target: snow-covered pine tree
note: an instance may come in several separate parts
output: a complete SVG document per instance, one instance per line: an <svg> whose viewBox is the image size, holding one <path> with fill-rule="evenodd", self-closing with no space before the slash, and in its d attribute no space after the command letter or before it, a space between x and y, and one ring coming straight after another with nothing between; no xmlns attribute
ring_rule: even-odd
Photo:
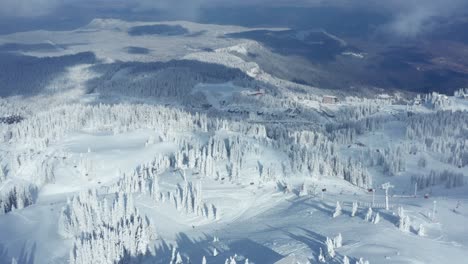
<svg viewBox="0 0 468 264"><path fill-rule="evenodd" d="M371 207L369 207L365 217L365 221L371 221L373 213L373 211Z"/></svg>
<svg viewBox="0 0 468 264"><path fill-rule="evenodd" d="M340 202L337 201L336 204L335 210L333 214L333 218L335 218L341 215L342 213L342 208Z"/></svg>
<svg viewBox="0 0 468 264"><path fill-rule="evenodd" d="M325 263L326 261L325 256L324 256L322 248L320 246L320 253L319 251L318 261L322 263Z"/></svg>
<svg viewBox="0 0 468 264"><path fill-rule="evenodd" d="M423 224L420 224L417 232L418 236L426 236L426 233L425 228Z"/></svg>
<svg viewBox="0 0 468 264"><path fill-rule="evenodd" d="M353 202L352 205L351 217L354 217L356 215L358 208L358 204L357 202Z"/></svg>
<svg viewBox="0 0 468 264"><path fill-rule="evenodd" d="M334 246L335 248L339 248L342 247L343 239L341 233L339 233L333 240Z"/></svg>
<svg viewBox="0 0 468 264"><path fill-rule="evenodd" d="M358 258L360 259L356 260L356 264L370 264L369 261L362 259L364 258Z"/></svg>
<svg viewBox="0 0 468 264"><path fill-rule="evenodd" d="M343 258L343 264L350 264L350 262L349 258L345 255Z"/></svg>
<svg viewBox="0 0 468 264"><path fill-rule="evenodd" d="M326 243L325 244L327 248L327 254L330 258L334 258L336 253L335 252L335 245L333 240L327 237L326 239Z"/></svg>
<svg viewBox="0 0 468 264"><path fill-rule="evenodd" d="M380 215L378 211L374 216L372 220L373 225L374 224L378 224L380 221Z"/></svg>

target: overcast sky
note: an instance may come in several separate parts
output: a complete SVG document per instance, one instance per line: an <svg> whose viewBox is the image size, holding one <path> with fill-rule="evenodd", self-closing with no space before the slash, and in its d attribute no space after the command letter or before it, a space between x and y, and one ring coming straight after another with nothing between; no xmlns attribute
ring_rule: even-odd
<svg viewBox="0 0 468 264"><path fill-rule="evenodd" d="M131 12L146 11L154 9L162 9L168 12L185 12L187 16L191 16L196 17L200 8L205 7L241 5L259 6L263 7L278 6L312 6L331 5L352 10L369 10L392 15L395 18L387 25L385 25L385 29L396 34L407 35L416 35L420 33L431 29L435 22L434 17L441 17L448 18L455 17L460 12L468 10L468 0L0 0L0 15L5 16L14 16L18 18L25 17L32 17L53 15L55 10L70 3L79 4L84 4L115 5L115 3L124 3Z"/></svg>

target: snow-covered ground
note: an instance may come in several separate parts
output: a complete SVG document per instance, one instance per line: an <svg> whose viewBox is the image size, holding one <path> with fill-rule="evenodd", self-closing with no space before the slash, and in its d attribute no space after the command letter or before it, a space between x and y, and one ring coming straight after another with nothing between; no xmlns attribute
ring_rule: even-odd
<svg viewBox="0 0 468 264"><path fill-rule="evenodd" d="M127 32L131 27L153 24L110 20L94 20L89 26L73 31L50 34L44 31L19 33L0 37L0 43L18 43L47 42L57 45L77 45L50 53L31 51L25 54L36 56L55 56L84 51L94 51L104 65L115 61L150 62L157 60L186 59L217 64L240 70L253 80L212 80L198 73L185 75L196 81L187 94L153 97L155 84L171 72L134 71L124 65L112 72L106 85L119 91L110 97L99 94L99 88L89 92L88 83L109 72L95 72L92 64L80 64L70 67L48 84L43 95L0 98L0 117L22 116L16 123L0 122L0 263L72 263L227 263L285 264L311 263L463 263L468 257L468 185L468 101L459 94L455 97L432 94L405 100L393 94L371 98L340 97L337 103L322 102L322 96L334 92L292 83L264 73L257 64L242 59L257 42L220 38L224 34L248 30L237 27L193 24L185 22L168 22L162 24L181 25L189 30L191 36L129 36ZM129 46L137 46L151 50L150 54L130 54L124 50ZM148 87L139 87L140 82L121 84L133 78L149 82ZM381 186L388 181L392 185L387 198ZM174 74L174 85L182 85L179 75Z"/></svg>

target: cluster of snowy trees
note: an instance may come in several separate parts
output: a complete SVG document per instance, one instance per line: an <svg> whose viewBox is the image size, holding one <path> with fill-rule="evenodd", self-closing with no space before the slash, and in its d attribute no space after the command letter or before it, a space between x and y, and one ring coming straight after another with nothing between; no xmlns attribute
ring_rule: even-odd
<svg viewBox="0 0 468 264"><path fill-rule="evenodd" d="M275 180L279 177L284 175L283 168L279 165L273 162L259 158L264 153L260 145L267 147L273 147L271 140L265 139L265 132L264 127L260 127L251 131L245 132L258 140L254 141L250 138L242 136L236 135L221 136L215 135L209 138L206 142L197 138L192 138L189 140L178 140L179 149L169 157L171 169L188 169L202 176L217 180L224 179L238 182L243 171L249 169L247 165L252 166L252 155L256 163L254 170L255 173L249 175L250 179L266 182Z"/></svg>
<svg viewBox="0 0 468 264"><path fill-rule="evenodd" d="M52 109L32 116L20 123L10 126L10 133L8 138L5 138L10 142L18 142L32 144L36 140L42 140L45 148L52 141L61 137L68 132L86 129L97 131L110 131L116 133L120 133L141 128L155 128L164 133L171 131L207 131L209 126L221 125L218 120L208 120L207 116L196 114L190 114L180 110L148 105L129 105L125 104L109 105L100 104L98 105L89 105L76 104L60 106ZM41 149L40 145L34 144L35 149Z"/></svg>
<svg viewBox="0 0 468 264"><path fill-rule="evenodd" d="M284 150L288 154L292 173L301 173L307 175L311 175L315 177L322 176L329 176L341 178L359 187L366 188L372 186L372 179L370 175L360 162L353 159L344 160L338 155L337 151L338 147L337 143L331 140L319 132L307 131L297 131L293 133L279 133L277 141L279 148ZM281 139L286 134L287 139ZM281 144L281 142L288 142L288 144Z"/></svg>
<svg viewBox="0 0 468 264"><path fill-rule="evenodd" d="M382 107L391 103L389 100L360 98L358 99L350 99L348 96L345 101L350 102L350 104L336 112L336 116L337 120L341 122L350 121L354 121L363 119L371 116L381 111Z"/></svg>
<svg viewBox="0 0 468 264"><path fill-rule="evenodd" d="M3 118L14 117L15 122L3 122L3 124L9 125L17 123L19 123L15 120L20 121L24 120L30 113L29 109L28 111L29 105L26 103L22 102L18 102L18 101L13 99L0 97L0 116Z"/></svg>
<svg viewBox="0 0 468 264"><path fill-rule="evenodd" d="M109 198L99 199L96 191L89 190L73 197L63 209L60 215L58 230L59 234L66 238L74 238L74 244L69 255L69 262L74 264L99 263L115 263L123 260L126 258L133 258L147 254L149 250L148 246L151 240L157 237L147 217L142 216L134 205L133 199L132 195L122 194L115 194L115 197L109 200Z"/></svg>
<svg viewBox="0 0 468 264"><path fill-rule="evenodd" d="M281 177L289 177L296 174L309 175L313 177L326 176L339 177L361 187L371 187L372 179L362 164L351 159L345 160L341 159L336 151L339 142L319 132L311 131L298 131L281 126L273 127L215 118L209 118L205 115L188 113L177 109L148 105L129 105L125 104L107 105L102 104L92 105L73 104L60 106L31 115L21 122L2 127L5 141L13 144L20 143L28 144L33 150L22 153L10 153L9 175L13 175L25 164L34 163L37 168L33 178L38 186L55 181L54 168L56 162L37 154L51 143L72 131L86 129L92 131L106 131L118 133L144 128L157 130L160 135L159 141L176 141L180 149L171 155L156 158L152 165L140 167L144 171L139 171L122 179L118 190L128 193L148 191L156 199L163 199L163 194L157 193L156 175L169 168L177 169L182 168L200 173L202 177L208 177L216 179L225 178L232 180L238 180L248 168L250 171L254 159L256 175L248 176L263 182L274 181ZM284 153L288 159L277 162L261 158L265 148ZM211 134L207 142L193 137L181 139L175 132L206 132ZM212 205L199 204L189 210L202 215L215 215ZM92 172L93 163L83 156L78 165L83 176ZM196 189L189 184L187 188L188 196L196 196ZM2 202L4 208L19 207L10 202ZM231 131L227 136L215 136L218 131ZM5 173L0 176L0 182L6 178ZM28 205L34 199L22 199L29 201L24 203ZM206 209L199 210L208 207L208 214Z"/></svg>
<svg viewBox="0 0 468 264"><path fill-rule="evenodd" d="M364 220L367 222L371 222L377 225L380 221L380 216L379 212L374 213L371 207L369 207L365 215ZM336 203L335 210L332 216L334 218L342 214L342 208L341 203L337 201ZM356 216L356 215L358 211L358 204L357 202L353 202L350 216L352 217Z"/></svg>
<svg viewBox="0 0 468 264"><path fill-rule="evenodd" d="M31 173L30 178L34 184L38 186L42 186L46 184L55 182L55 177L54 170L55 166L61 162L69 156L62 153L55 153L54 156L45 155L39 152L35 152L32 150L28 150L26 151L18 152L14 152L9 154L4 158L10 158L7 166L8 168L8 175L14 176L24 167L31 167Z"/></svg>
<svg viewBox="0 0 468 264"><path fill-rule="evenodd" d="M406 213L403 208L404 207L399 207L398 210L397 215L399 220L398 221L398 227L401 231L406 232L410 232L411 230L411 219Z"/></svg>
<svg viewBox="0 0 468 264"><path fill-rule="evenodd" d="M392 118L387 116L376 115L362 118L361 119L352 121L344 120L340 122L326 124L326 128L327 136L334 142L338 144L352 144L358 135L362 135L366 132L375 131L383 128L383 125Z"/></svg>
<svg viewBox="0 0 468 264"><path fill-rule="evenodd" d="M389 147L384 149L383 151L379 152L381 158L378 160L377 164L381 163L383 167L383 172L392 176L400 173L406 170L406 156L404 151L402 147L398 145L396 148Z"/></svg>
<svg viewBox="0 0 468 264"><path fill-rule="evenodd" d="M47 147L50 142L60 138L68 132L86 129L93 131L109 131L116 134L143 128L156 129L161 133L169 136L174 132L203 132L225 130L256 138L266 138L266 129L262 125L231 121L215 118L209 118L205 115L197 113L193 114L177 109L151 105L139 104L135 105L123 104L107 105L103 104L91 105L74 104L60 106L34 115L20 123L9 126L9 131L4 133L5 140L12 143L26 143L37 149ZM44 144L32 144L38 139Z"/></svg>
<svg viewBox="0 0 468 264"><path fill-rule="evenodd" d="M359 187L368 187L372 185L372 179L360 162L350 159L344 160L338 156L337 152L338 146L336 142L332 141L318 132L306 131L292 133L290 136L294 144L290 152L292 167L297 171L302 171L305 167L312 175L329 175L342 178ZM302 146L298 150L298 146Z"/></svg>
<svg viewBox="0 0 468 264"><path fill-rule="evenodd" d="M336 249L341 248L343 244L343 239L341 233L338 234L338 235L332 238L326 237L325 244L326 250L325 255L322 248L320 248L318 257L318 261L321 263L328 263L338 261L337 258ZM347 256L343 256L340 263L347 264L351 264L350 260ZM360 258L355 261L356 264L369 264L369 262L364 260L363 258Z"/></svg>
<svg viewBox="0 0 468 264"><path fill-rule="evenodd" d="M396 175L406 170L406 158L407 160L406 150L405 146L401 145L397 145L396 147L390 146L381 149L371 150L369 147L365 150L360 152L359 156L359 160L365 165L370 167L377 166L381 166L384 173L390 176Z"/></svg>
<svg viewBox="0 0 468 264"><path fill-rule="evenodd" d="M415 115L407 120L407 129L406 134L409 139L414 139L424 137L453 137L464 134L462 133L466 131L468 117L465 111L438 111L434 113L424 114Z"/></svg>
<svg viewBox="0 0 468 264"><path fill-rule="evenodd" d="M21 55L16 53L0 53L0 85L3 87L0 90L0 96L23 95L27 95L36 94L40 92L44 92L45 88L57 77L65 71L66 67L81 64L96 63L96 58L93 52L83 52L71 55L46 57L37 57Z"/></svg>
<svg viewBox="0 0 468 264"><path fill-rule="evenodd" d="M157 155L151 163L139 165L132 173L128 174L118 175L121 177L116 184L110 188L111 191L116 192L121 192L130 194L133 193L137 193L150 194L158 202L161 198L161 194L159 188L159 184L158 180L159 174L167 170L170 166L170 161L168 156L162 155Z"/></svg>
<svg viewBox="0 0 468 264"><path fill-rule="evenodd" d="M341 233L339 233L336 237L332 238L326 237L326 239L325 243L327 251L327 255L331 258L333 258L336 256L335 249L342 247L343 241L343 239Z"/></svg>
<svg viewBox="0 0 468 264"><path fill-rule="evenodd" d="M422 103L427 107L436 110L441 110L446 109L452 105L452 101L450 100L448 96L434 92L432 93L426 94L422 96Z"/></svg>
<svg viewBox="0 0 468 264"><path fill-rule="evenodd" d="M183 185L178 185L175 194L169 193L169 200L173 202L175 207L179 210L184 211L188 214L190 213L213 219L217 219L218 215L218 211L216 207L212 204L208 204L203 201L202 190L202 186L200 181L195 188L192 183L185 181Z"/></svg>
<svg viewBox="0 0 468 264"><path fill-rule="evenodd" d="M271 129L259 124L251 124L208 117L201 114L191 114L180 110L163 107L146 105L128 105L124 104L112 105L81 105L77 104L57 107L30 117L22 122L11 126L8 141L32 144L34 149L43 149L50 143L71 131L83 129L98 131L110 131L116 133L142 128L156 129L163 135L161 141L170 140L174 132L180 131L187 132L206 132L227 131L236 132L243 136L230 136L226 139L221 137L211 137L209 143L198 143L190 140L184 145L178 142L183 147L180 153L175 153L171 161L176 163L176 168L182 165L198 170L203 175L210 176L223 175L225 170L229 178L234 179L238 177L243 167L246 155L252 154L256 155L260 154L258 144L263 144L276 150L283 151L289 156L289 161L284 164L277 164L264 161L259 161L257 168L260 178L266 181L275 179L280 176L298 172L313 175L318 175L342 177L356 185L363 187L369 186L371 182L370 177L358 162L340 160L336 152L336 143L318 132L301 132L293 134L285 128L280 127ZM221 160L228 160L225 168L216 168L215 163ZM251 137L257 140L256 145L244 138Z"/></svg>
<svg viewBox="0 0 468 264"><path fill-rule="evenodd" d="M428 175L415 175L411 176L411 182L413 185L416 184L418 189L423 189L439 185L443 185L447 188L453 188L463 186L465 182L465 177L462 173L458 173L446 170L442 171L437 171L431 170Z"/></svg>
<svg viewBox="0 0 468 264"><path fill-rule="evenodd" d="M364 220L367 222L372 222L374 224L378 224L380 221L380 216L379 212L376 212L374 213L371 207L369 207L365 216Z"/></svg>
<svg viewBox="0 0 468 264"><path fill-rule="evenodd" d="M177 247L173 246L172 247L171 254L171 258L169 264L184 264L184 261L182 256L178 250ZM190 263L190 261L189 259L185 262ZM205 261L206 263L206 258Z"/></svg>
<svg viewBox="0 0 468 264"><path fill-rule="evenodd" d="M326 177L337 177L345 180L359 187L366 188L372 186L372 178L365 168L358 162L351 159L344 161L336 154L330 154L334 152L321 152L316 148L312 148L302 147L298 145L292 145L288 153L290 160L292 172L308 175L315 177L325 176Z"/></svg>
<svg viewBox="0 0 468 264"><path fill-rule="evenodd" d="M0 215L5 214L9 212L17 209L21 209L33 204L37 198L38 190L37 186L30 184L16 184L18 185L13 185L9 188L4 188L0 194Z"/></svg>
<svg viewBox="0 0 468 264"><path fill-rule="evenodd" d="M0 167L0 185L4 185L0 189L0 214L7 213L16 209L21 209L33 204L36 200L39 188L45 184L55 180L55 176L53 170L55 162L48 159L38 158L40 156L31 150L14 152L6 151L2 153ZM32 181L28 182L23 179L18 180L13 178L22 168L29 166L29 175L25 175ZM6 179L10 180L8 183Z"/></svg>
<svg viewBox="0 0 468 264"><path fill-rule="evenodd" d="M458 97L465 98L463 97L468 96L468 88L462 88L454 92L454 96L456 97Z"/></svg>
<svg viewBox="0 0 468 264"><path fill-rule="evenodd" d="M230 137L225 140L222 138L214 136L209 138L208 142L204 143L198 140L194 140L191 142L184 142L181 147L180 151L176 152L172 158L174 166L174 168L186 168L197 171L199 173L204 177L214 178L221 173L225 176L232 178L232 175L227 175L229 168L220 171L215 169L215 163L221 161L228 161L231 155L229 146L233 144ZM241 166L241 162L236 159L236 169ZM234 169L230 169L231 173Z"/></svg>
<svg viewBox="0 0 468 264"><path fill-rule="evenodd" d="M168 156L158 155L152 163L138 166L134 172L130 174L124 174L115 185L110 188L111 191L130 194L139 193L148 194L156 202L166 202L171 204L178 210L187 214L193 214L211 219L216 219L218 216L218 211L215 205L204 202L203 199L202 186L200 181L195 187L191 182L184 181L183 185L178 184L176 190L173 192L162 193L160 190L158 179L159 179L159 174L164 172L172 166Z"/></svg>
<svg viewBox="0 0 468 264"><path fill-rule="evenodd" d="M96 70L100 72L106 72L91 82L90 87L94 92L98 92L103 96L130 96L140 98L145 98L149 97L158 98L171 98L186 99L192 92L193 87L200 83L223 83L230 81L245 87L251 86L253 79L238 69L230 68L220 65L191 60L172 60L174 61L144 63L134 62L118 63L96 66ZM133 78L128 78L129 74Z"/></svg>
<svg viewBox="0 0 468 264"><path fill-rule="evenodd" d="M406 133L407 139L419 142L423 150L428 150L441 155L441 161L460 167L468 166L468 114L464 111L437 111L439 112L428 114L422 114L413 116L407 120Z"/></svg>

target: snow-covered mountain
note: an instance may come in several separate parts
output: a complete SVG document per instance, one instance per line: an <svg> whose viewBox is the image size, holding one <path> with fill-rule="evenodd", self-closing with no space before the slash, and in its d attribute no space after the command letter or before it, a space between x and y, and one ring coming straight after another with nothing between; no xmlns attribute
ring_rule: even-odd
<svg viewBox="0 0 468 264"><path fill-rule="evenodd" d="M0 66L1 95L0 106L0 263L282 263L462 263L468 256L468 231L464 225L468 219L468 89L461 89L451 96L435 93L419 95L400 91L379 93L374 90L328 90L286 77L301 68L290 64L291 58L253 39L239 36L256 29L180 22L157 23L96 19L86 26L72 31L33 31L0 36L0 58L7 58ZM295 39L310 41L312 34L347 45L326 32L296 32ZM291 32L284 29L267 29L283 37L290 37Z"/></svg>

